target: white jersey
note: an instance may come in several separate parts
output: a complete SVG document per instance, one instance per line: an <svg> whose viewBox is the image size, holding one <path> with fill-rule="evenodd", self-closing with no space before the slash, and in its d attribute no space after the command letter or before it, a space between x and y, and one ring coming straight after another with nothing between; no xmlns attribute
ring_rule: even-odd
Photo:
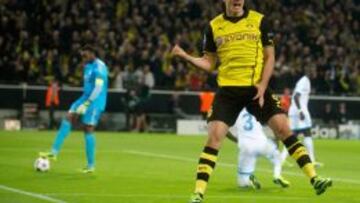
<svg viewBox="0 0 360 203"><path fill-rule="evenodd" d="M293 92L291 104L289 110L289 114L290 126L292 130L299 130L309 128L312 126L312 123L309 111L308 110L308 106L309 98L311 90L311 84L309 79L307 76L303 76L297 82ZM296 94L300 94L299 102L300 106L300 109L296 106L295 101L295 96ZM300 119L300 115L299 112L301 111L304 113L305 119L303 120Z"/></svg>
<svg viewBox="0 0 360 203"><path fill-rule="evenodd" d="M274 141L267 137L264 132L262 126L256 119L256 118L246 111L245 107L240 113L234 125L229 130L238 140L239 155L238 158L238 185L242 187L250 185L249 180L249 175L255 171L257 156L264 156L270 160L274 165L277 169L274 172L274 177L279 177L281 172L281 167L280 154Z"/></svg>
<svg viewBox="0 0 360 203"><path fill-rule="evenodd" d="M244 108L240 113L234 125L229 130L233 136L234 135L239 140L245 140L243 139L250 140L255 140L264 141L267 139L266 136L263 131L262 126L256 119L256 118L249 113L248 113L246 109Z"/></svg>

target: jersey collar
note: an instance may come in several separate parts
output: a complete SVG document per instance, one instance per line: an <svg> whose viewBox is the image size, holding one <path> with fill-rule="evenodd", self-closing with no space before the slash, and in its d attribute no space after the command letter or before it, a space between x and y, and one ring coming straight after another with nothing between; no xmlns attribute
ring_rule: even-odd
<svg viewBox="0 0 360 203"><path fill-rule="evenodd" d="M86 64L92 64L96 62L97 58L95 58L95 59L87 61Z"/></svg>
<svg viewBox="0 0 360 203"><path fill-rule="evenodd" d="M244 12L242 16L236 17L227 16L226 13L226 11L223 15L223 17L224 19L233 23L236 23L242 19L247 17L249 13L249 9L248 8L244 6Z"/></svg>

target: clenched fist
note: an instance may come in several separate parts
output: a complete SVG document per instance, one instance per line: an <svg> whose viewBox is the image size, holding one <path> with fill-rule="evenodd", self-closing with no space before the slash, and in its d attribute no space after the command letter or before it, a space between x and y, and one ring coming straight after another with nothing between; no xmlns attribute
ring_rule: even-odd
<svg viewBox="0 0 360 203"><path fill-rule="evenodd" d="M184 58L184 57L187 53L178 45L176 44L173 48L171 52L172 55L182 57L180 58Z"/></svg>

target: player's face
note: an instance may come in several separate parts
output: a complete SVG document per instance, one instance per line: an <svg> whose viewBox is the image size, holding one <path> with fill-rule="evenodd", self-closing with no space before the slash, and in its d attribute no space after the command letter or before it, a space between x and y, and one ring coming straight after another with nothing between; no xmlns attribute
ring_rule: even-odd
<svg viewBox="0 0 360 203"><path fill-rule="evenodd" d="M226 10L227 15L234 16L240 16L243 12L244 0L223 0L225 4Z"/></svg>
<svg viewBox="0 0 360 203"><path fill-rule="evenodd" d="M87 50L83 50L82 52L81 50L81 55L84 61L88 62L93 60L94 58L94 54L91 52Z"/></svg>

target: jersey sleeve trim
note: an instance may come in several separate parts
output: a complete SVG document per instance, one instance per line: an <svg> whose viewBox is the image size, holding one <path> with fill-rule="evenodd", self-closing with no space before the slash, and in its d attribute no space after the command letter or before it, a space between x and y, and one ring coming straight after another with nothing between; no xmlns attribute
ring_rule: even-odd
<svg viewBox="0 0 360 203"><path fill-rule="evenodd" d="M105 81L101 78L96 78L95 81L95 85L98 86L103 86L104 82Z"/></svg>
<svg viewBox="0 0 360 203"><path fill-rule="evenodd" d="M273 30L268 19L264 16L261 20L260 26L261 36L261 40L263 47L270 46L274 46L274 37L275 35Z"/></svg>
<svg viewBox="0 0 360 203"><path fill-rule="evenodd" d="M217 51L217 48L215 43L214 40L212 28L210 24L210 22L205 29L203 37L203 53L207 52L214 53Z"/></svg>

